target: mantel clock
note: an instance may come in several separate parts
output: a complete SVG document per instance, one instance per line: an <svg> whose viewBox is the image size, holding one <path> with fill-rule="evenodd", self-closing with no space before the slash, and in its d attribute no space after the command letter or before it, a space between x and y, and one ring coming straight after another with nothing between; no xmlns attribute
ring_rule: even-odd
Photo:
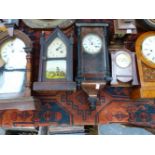
<svg viewBox="0 0 155 155"><path fill-rule="evenodd" d="M138 67L140 83L140 87L134 87L136 88L132 91L131 96L133 98L155 98L155 33L154 31L150 31L144 33L139 36L136 42L136 46L135 44L137 59Z"/></svg>
<svg viewBox="0 0 155 155"><path fill-rule="evenodd" d="M4 32L0 33L0 110L5 109L9 109L30 110L35 110L35 105L39 102L31 96L31 57L32 43L30 39L26 34L21 31L17 30L14 30L13 35L11 36L7 33L9 32Z"/></svg>
<svg viewBox="0 0 155 155"><path fill-rule="evenodd" d="M78 40L78 68L77 79L78 85L82 87L82 89L89 95L88 99L90 102L90 107L95 110L96 105L99 100L98 97L98 93L101 87L102 89L110 79L109 62L109 56L107 46L107 40L108 34L107 36L108 30L108 24L106 23L77 23L76 26L77 26Z"/></svg>
<svg viewBox="0 0 155 155"><path fill-rule="evenodd" d="M50 91L55 90L60 91L60 90L64 91L71 90L75 90L76 88L76 84L73 80L73 43L72 38L68 38L58 27L54 30L54 32L46 39L43 33L40 41L41 45L40 60L39 71L39 75L38 82L34 82L33 89L36 91Z"/></svg>
<svg viewBox="0 0 155 155"><path fill-rule="evenodd" d="M138 85L137 72L136 67L135 52L132 52L124 47L124 45L120 45L115 44L115 45L111 46L113 45L110 46L109 50L111 54L112 73L112 77L111 86L124 87L129 87L134 85Z"/></svg>

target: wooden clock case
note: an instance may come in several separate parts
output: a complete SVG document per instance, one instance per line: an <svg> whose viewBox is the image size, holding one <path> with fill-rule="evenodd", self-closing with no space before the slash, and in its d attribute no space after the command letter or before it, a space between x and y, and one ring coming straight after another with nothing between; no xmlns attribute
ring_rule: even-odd
<svg viewBox="0 0 155 155"><path fill-rule="evenodd" d="M40 40L41 48L40 57L39 70L39 74L38 81L33 83L33 90L38 92L55 91L75 91L76 89L76 84L77 83L73 82L73 43L72 38L68 39L64 33L57 27L51 35L46 39L44 34L43 32ZM49 60L57 60L58 58L57 59L51 58L47 58L47 49L49 45L56 37L60 38L66 44L67 50L66 63L67 61L67 68L66 79L46 79L45 75L46 69L46 62Z"/></svg>
<svg viewBox="0 0 155 155"><path fill-rule="evenodd" d="M123 44L117 44L117 41L116 43L109 46L109 50L111 54L112 73L112 77L111 86L116 87L132 87L134 85L138 85L137 72L136 66L135 53L130 51L131 50L126 49ZM129 57L130 55L131 62L127 67L123 68L117 65L116 61L116 57L120 54L124 54L127 53Z"/></svg>
<svg viewBox="0 0 155 155"><path fill-rule="evenodd" d="M154 35L155 37L155 32L153 31L143 33L137 40L136 43L136 51L138 67L140 83L140 86L134 88L131 93L131 98L135 99L142 98L155 98L155 64L149 61L143 56L141 51L142 43L146 37Z"/></svg>
<svg viewBox="0 0 155 155"><path fill-rule="evenodd" d="M90 102L90 108L95 110L96 104L100 102L98 94L100 89L106 86L107 81L110 81L110 73L109 60L109 56L107 48L107 42L108 24L106 23L76 23L78 39L78 66L77 81L77 85L80 87L87 93L89 102ZM97 54L92 55L85 52L82 46L82 41L84 37L89 34L96 34L102 38L102 42L103 44L100 52Z"/></svg>
<svg viewBox="0 0 155 155"><path fill-rule="evenodd" d="M0 102L0 110L9 109L15 109L23 111L24 110L35 110L39 105L40 101L32 96L31 95L31 87L32 83L31 79L32 75L32 57L31 53L33 46L32 48L32 43L30 39L26 34L21 31L17 30L14 30L13 35L14 36L10 36L7 31L5 32L0 33L0 44L2 44L6 41L12 38L12 37L16 37L22 40L26 44L25 51L27 53L26 60L27 58L26 72L25 83L24 90L22 93L18 93L16 94L16 98L1 99ZM10 93L5 95L6 97L6 98L13 94L11 94ZM14 82L16 81L11 81Z"/></svg>

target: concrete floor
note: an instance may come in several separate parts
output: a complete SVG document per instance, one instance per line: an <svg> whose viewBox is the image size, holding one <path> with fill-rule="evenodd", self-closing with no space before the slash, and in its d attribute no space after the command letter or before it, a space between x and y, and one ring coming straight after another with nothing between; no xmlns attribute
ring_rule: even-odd
<svg viewBox="0 0 155 155"><path fill-rule="evenodd" d="M136 127L128 127L120 124L114 123L113 124L99 125L98 128L98 134L101 135L153 135L152 133L142 128Z"/></svg>

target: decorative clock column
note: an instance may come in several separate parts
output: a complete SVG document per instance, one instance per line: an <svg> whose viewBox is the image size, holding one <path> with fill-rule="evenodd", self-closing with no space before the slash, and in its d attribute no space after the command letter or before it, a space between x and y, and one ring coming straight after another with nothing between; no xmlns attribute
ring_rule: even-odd
<svg viewBox="0 0 155 155"><path fill-rule="evenodd" d="M24 48L26 53L27 53L26 58L27 60L26 71L27 69L26 73L26 77L25 88L26 89L25 94L24 96L27 97L25 96L30 96L31 95L31 91L32 81L31 83L32 77L32 53L31 55L32 48L28 47L26 47Z"/></svg>

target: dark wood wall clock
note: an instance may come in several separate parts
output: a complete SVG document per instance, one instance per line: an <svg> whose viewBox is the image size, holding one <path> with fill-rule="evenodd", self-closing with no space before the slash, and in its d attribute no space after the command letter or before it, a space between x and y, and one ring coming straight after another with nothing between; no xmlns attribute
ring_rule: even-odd
<svg viewBox="0 0 155 155"><path fill-rule="evenodd" d="M134 85L138 85L137 73L136 66L135 53L130 51L131 50L126 49L123 45L117 45L115 44L109 48L109 50L111 54L112 72L112 78L111 85L114 86L125 87L129 87Z"/></svg>
<svg viewBox="0 0 155 155"><path fill-rule="evenodd" d="M4 32L0 33L0 110L5 109L9 109L30 110L34 110L35 106L38 102L38 100L34 99L31 95L31 57L32 43L30 39L26 34L21 31L17 30L14 30L13 36L9 36L8 32Z"/></svg>
<svg viewBox="0 0 155 155"><path fill-rule="evenodd" d="M52 91L59 90L57 91L63 90L61 91L70 90L75 90L76 88L76 84L73 80L73 43L72 38L67 38L67 36L57 27L51 35L46 39L45 38L44 34L42 35L40 43L41 43L40 61L39 70L39 75L38 82L34 82L33 89L36 91Z"/></svg>
<svg viewBox="0 0 155 155"><path fill-rule="evenodd" d="M148 31L150 32L146 32L139 36L136 42L136 52L137 58L138 68L140 83L141 86L139 87L137 87L132 91L131 96L133 98L154 98L155 96L155 32L153 31Z"/></svg>
<svg viewBox="0 0 155 155"><path fill-rule="evenodd" d="M95 110L96 104L99 100L98 99L98 93L100 89L101 88L105 86L108 80L110 80L109 61L109 57L107 47L107 42L108 24L106 23L76 23L78 36L78 68L77 79L78 85L81 85L82 89L89 95L88 99L90 102L90 107Z"/></svg>

